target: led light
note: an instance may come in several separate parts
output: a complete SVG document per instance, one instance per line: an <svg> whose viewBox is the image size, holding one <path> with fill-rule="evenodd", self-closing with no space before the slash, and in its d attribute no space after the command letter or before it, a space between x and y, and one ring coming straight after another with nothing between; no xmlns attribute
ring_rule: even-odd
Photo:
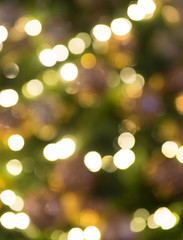
<svg viewBox="0 0 183 240"><path fill-rule="evenodd" d="M56 56L55 52L51 49L45 49L40 53L39 57L40 61L43 65L47 67L51 67L55 65L56 63Z"/></svg>
<svg viewBox="0 0 183 240"><path fill-rule="evenodd" d="M39 35L42 29L42 25L41 24L38 20L34 19L35 20L32 20L27 23L26 22L25 29L24 27L26 33L31 36L35 36Z"/></svg>
<svg viewBox="0 0 183 240"><path fill-rule="evenodd" d="M74 152L75 150L75 143L72 139L68 138L63 138L62 140L56 143L56 149L58 157L58 158L63 159L70 157Z"/></svg>
<svg viewBox="0 0 183 240"><path fill-rule="evenodd" d="M178 150L178 146L175 142L171 141L166 141L168 142L165 142L162 146L161 150L164 155L169 158L171 158L175 157L175 154L176 156Z"/></svg>
<svg viewBox="0 0 183 240"><path fill-rule="evenodd" d="M24 202L22 198L18 196L17 195L15 201L10 207L11 209L15 211L22 211L22 210L24 206Z"/></svg>
<svg viewBox="0 0 183 240"><path fill-rule="evenodd" d="M24 213L17 213L15 216L15 227L19 229L25 229L29 226L30 220L28 215Z"/></svg>
<svg viewBox="0 0 183 240"><path fill-rule="evenodd" d="M7 29L3 26L1 24L0 29L0 43L4 42L7 38L8 37L8 33Z"/></svg>
<svg viewBox="0 0 183 240"><path fill-rule="evenodd" d="M76 37L78 38L74 38L69 41L68 46L69 50L74 54L81 54L85 49L85 45L84 41L80 38Z"/></svg>
<svg viewBox="0 0 183 240"><path fill-rule="evenodd" d="M183 146L181 146L178 150L176 156L177 160L182 163L183 163Z"/></svg>
<svg viewBox="0 0 183 240"><path fill-rule="evenodd" d="M26 85L26 89L30 97L35 97L41 95L41 92L42 94L44 88L42 82L36 79L33 79L29 81Z"/></svg>
<svg viewBox="0 0 183 240"><path fill-rule="evenodd" d="M133 83L136 79L136 73L134 69L130 67L125 67L127 68L123 68L120 72L120 77L123 82L129 84Z"/></svg>
<svg viewBox="0 0 183 240"><path fill-rule="evenodd" d="M111 36L111 31L109 27L107 25L99 24L100 25L96 25L93 29L93 34L95 38L99 41L103 41L101 42L109 40Z"/></svg>
<svg viewBox="0 0 183 240"><path fill-rule="evenodd" d="M16 78L19 72L19 68L18 65L12 62L10 62L6 64L3 70L4 72L4 74L7 78L12 79Z"/></svg>
<svg viewBox="0 0 183 240"><path fill-rule="evenodd" d="M6 205L10 206L14 204L16 199L16 196L14 192L10 190L6 190L4 191L0 194L0 198L2 202Z"/></svg>
<svg viewBox="0 0 183 240"><path fill-rule="evenodd" d="M135 21L139 21L145 18L145 13L143 9L140 5L135 4L131 4L128 8L127 13L130 18Z"/></svg>
<svg viewBox="0 0 183 240"><path fill-rule="evenodd" d="M123 36L127 34L131 31L132 25L130 21L125 18L117 18L119 19L114 19L111 24L111 29L113 33L119 36Z"/></svg>
<svg viewBox="0 0 183 240"><path fill-rule="evenodd" d="M24 145L24 140L22 136L18 134L13 134L15 135L11 135L8 139L8 144L11 150L16 151L18 151L22 149Z"/></svg>
<svg viewBox="0 0 183 240"><path fill-rule="evenodd" d="M5 108L10 107L16 105L18 101L19 97L16 91L12 89L7 89L0 92L0 105L3 107L7 107Z"/></svg>
<svg viewBox="0 0 183 240"><path fill-rule="evenodd" d="M87 153L84 158L84 162L86 166L90 171L95 172L99 171L100 170L102 166L102 162L100 154L94 151Z"/></svg>
<svg viewBox="0 0 183 240"><path fill-rule="evenodd" d="M16 222L15 219L15 214L11 212L7 212L3 214L0 219L2 226L8 229L14 229L15 227Z"/></svg>
<svg viewBox="0 0 183 240"><path fill-rule="evenodd" d="M58 159L57 148L56 149L56 144L52 143L50 144L49 144L44 148L43 153L44 157L48 160L50 161L54 161Z"/></svg>
<svg viewBox="0 0 183 240"><path fill-rule="evenodd" d="M131 133L127 132L125 132L121 134L118 138L118 143L120 147L126 149L130 149L134 146L135 142L135 138L134 137Z"/></svg>
<svg viewBox="0 0 183 240"><path fill-rule="evenodd" d="M68 236L68 240L84 240L84 235L83 231L79 228L73 228L69 231Z"/></svg>
<svg viewBox="0 0 183 240"><path fill-rule="evenodd" d="M85 240L99 240L101 236L100 232L98 228L94 226L91 226L87 227L84 231L84 236Z"/></svg>
<svg viewBox="0 0 183 240"><path fill-rule="evenodd" d="M56 45L53 49L54 52L56 56L56 60L60 62L64 61L68 58L69 54L69 52L66 46L62 45Z"/></svg>
<svg viewBox="0 0 183 240"><path fill-rule="evenodd" d="M66 81L71 81L75 80L78 74L78 70L75 64L71 63L67 63L63 65L60 70L60 74L62 78Z"/></svg>
<svg viewBox="0 0 183 240"><path fill-rule="evenodd" d="M146 222L143 218L139 217L135 217L131 222L130 224L130 228L132 232L140 232L144 230L146 226Z"/></svg>
<svg viewBox="0 0 183 240"><path fill-rule="evenodd" d="M134 151L132 151L128 149L122 149L118 151L114 156L113 161L114 159L114 164L115 164L117 168L122 169L126 169L131 166L134 162L135 160L135 156L133 152Z"/></svg>
<svg viewBox="0 0 183 240"><path fill-rule="evenodd" d="M6 167L9 173L16 176L17 175L19 175L22 171L22 165L20 161L16 159L13 159L9 161L6 165Z"/></svg>

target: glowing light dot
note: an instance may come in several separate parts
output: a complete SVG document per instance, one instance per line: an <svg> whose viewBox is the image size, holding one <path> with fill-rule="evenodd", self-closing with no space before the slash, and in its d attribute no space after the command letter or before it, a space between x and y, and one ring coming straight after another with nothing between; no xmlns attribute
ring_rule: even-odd
<svg viewBox="0 0 183 240"><path fill-rule="evenodd" d="M68 240L83 240L84 239L84 235L83 231L79 228L73 228L69 231L68 236Z"/></svg>
<svg viewBox="0 0 183 240"><path fill-rule="evenodd" d="M69 157L74 153L75 149L75 143L72 139L68 138L63 138L63 139L56 143L57 154L59 159L64 159Z"/></svg>
<svg viewBox="0 0 183 240"><path fill-rule="evenodd" d="M103 41L101 42L105 41L104 42L109 40L111 36L111 31L109 27L107 25L99 24L100 25L96 25L93 29L93 34L95 38L99 41Z"/></svg>
<svg viewBox="0 0 183 240"><path fill-rule="evenodd" d="M165 5L167 6L164 6L162 10L162 14L166 21L172 24L178 23L180 20L180 15L177 9L171 6Z"/></svg>
<svg viewBox="0 0 183 240"><path fill-rule="evenodd" d="M130 21L124 18L117 18L119 19L114 19L111 24L111 29L113 33L119 36L123 36L127 34L131 31L132 25Z"/></svg>
<svg viewBox="0 0 183 240"><path fill-rule="evenodd" d="M161 150L164 155L168 158L172 158L176 156L174 155L176 155L178 150L178 146L175 142L171 141L166 141L168 142L165 142L162 146Z"/></svg>
<svg viewBox="0 0 183 240"><path fill-rule="evenodd" d="M39 57L40 61L43 65L47 67L51 67L55 65L56 63L56 56L55 52L51 49L45 49L40 53Z"/></svg>
<svg viewBox="0 0 183 240"><path fill-rule="evenodd" d="M137 209L134 214L134 218L137 217L144 218L142 219L147 220L147 218L148 218L150 214L149 213L146 209L142 208L138 209Z"/></svg>
<svg viewBox="0 0 183 240"><path fill-rule="evenodd" d="M156 3L155 5L154 1L150 0L138 0L138 6L140 6L143 10L146 15L148 15L153 14L156 9Z"/></svg>
<svg viewBox="0 0 183 240"><path fill-rule="evenodd" d="M178 150L176 156L177 160L182 163L183 163L183 146L181 146Z"/></svg>
<svg viewBox="0 0 183 240"><path fill-rule="evenodd" d="M131 221L130 226L131 231L136 232L140 232L144 230L146 226L146 221L142 218L140 217L136 217Z"/></svg>
<svg viewBox="0 0 183 240"><path fill-rule="evenodd" d="M2 226L8 229L14 229L15 227L15 214L11 212L7 212L3 214L0 219Z"/></svg>
<svg viewBox="0 0 183 240"><path fill-rule="evenodd" d="M130 149L134 146L135 142L135 138L134 137L131 133L127 132L125 132L121 134L118 138L118 143L120 147L126 149Z"/></svg>
<svg viewBox="0 0 183 240"><path fill-rule="evenodd" d="M25 229L29 226L30 220L28 215L24 213L17 213L15 216L15 227L19 229Z"/></svg>
<svg viewBox="0 0 183 240"><path fill-rule="evenodd" d="M24 202L22 198L18 196L16 196L15 203L14 201L13 205L10 206L12 210L17 211L22 211L22 210L24 206Z"/></svg>
<svg viewBox="0 0 183 240"><path fill-rule="evenodd" d="M16 196L14 192L10 190L6 190L4 191L0 194L0 198L2 202L6 205L10 206L13 205L16 199Z"/></svg>
<svg viewBox="0 0 183 240"><path fill-rule="evenodd" d="M115 172L117 169L115 165L114 164L113 160L113 156L107 155L108 156L104 156L102 159L102 169L107 172L112 173L110 172Z"/></svg>
<svg viewBox="0 0 183 240"><path fill-rule="evenodd" d="M96 58L93 54L89 53L84 54L81 58L81 64L84 68L89 69L93 68L96 64Z"/></svg>
<svg viewBox="0 0 183 240"><path fill-rule="evenodd" d="M80 38L76 37L78 38L74 38L69 41L68 46L69 50L74 54L81 54L85 49L85 45L84 41Z"/></svg>
<svg viewBox="0 0 183 240"><path fill-rule="evenodd" d="M8 139L8 144L11 150L16 151L18 151L22 149L24 145L24 140L22 136L18 134L13 134L15 135L11 135Z"/></svg>
<svg viewBox="0 0 183 240"><path fill-rule="evenodd" d="M26 33L31 36L35 36L39 35L42 29L42 25L41 25L40 21L36 20L35 18L34 20L32 20L27 23L26 22L25 29L24 27Z"/></svg>
<svg viewBox="0 0 183 240"><path fill-rule="evenodd" d="M175 225L177 220L175 216L169 209L165 207L162 207L158 209L154 214L154 220L157 225L161 226L162 229L166 230L171 228Z"/></svg>
<svg viewBox="0 0 183 240"><path fill-rule="evenodd" d="M7 107L5 108L10 107L16 105L18 101L19 97L16 91L12 89L7 89L0 92L0 105L3 107Z"/></svg>
<svg viewBox="0 0 183 240"><path fill-rule="evenodd" d="M134 151L132 151L128 149L122 149L118 151L114 156L113 161L114 159L114 164L115 164L117 168L122 169L126 169L131 166L134 162L135 160L135 156L133 152Z"/></svg>
<svg viewBox="0 0 183 240"><path fill-rule="evenodd" d="M41 92L42 94L44 88L42 82L36 79L32 79L34 80L30 80L27 84L26 87L27 91L32 97L41 95Z"/></svg>
<svg viewBox="0 0 183 240"><path fill-rule="evenodd" d="M60 62L64 61L68 58L69 54L69 52L66 46L62 45L56 45L53 49L54 52L56 56L56 60Z"/></svg>
<svg viewBox="0 0 183 240"><path fill-rule="evenodd" d="M102 162L100 154L94 151L87 153L84 158L84 162L86 166L90 171L95 172L99 171L100 170L102 166Z"/></svg>
<svg viewBox="0 0 183 240"><path fill-rule="evenodd" d="M0 29L0 43L4 42L7 38L8 37L8 33L7 29L3 26L1 24Z"/></svg>
<svg viewBox="0 0 183 240"><path fill-rule="evenodd" d="M133 83L136 79L136 73L134 69L130 67L125 67L127 68L123 68L120 73L120 77L123 82L128 84Z"/></svg>
<svg viewBox="0 0 183 240"><path fill-rule="evenodd" d="M57 148L56 149L56 144L52 143L50 144L49 144L44 148L43 153L44 157L48 160L50 161L54 161L58 159Z"/></svg>
<svg viewBox="0 0 183 240"><path fill-rule="evenodd" d="M19 175L22 171L22 165L20 161L16 159L13 159L9 161L6 165L6 167L9 173L13 175Z"/></svg>
<svg viewBox="0 0 183 240"><path fill-rule="evenodd" d="M84 236L85 240L99 240L101 236L100 232L98 228L94 226L91 226L87 227L84 231Z"/></svg>
<svg viewBox="0 0 183 240"><path fill-rule="evenodd" d="M89 47L91 43L91 39L90 35L84 32L80 32L82 33L79 33L75 36L83 40L85 44L85 48L88 48Z"/></svg>
<svg viewBox="0 0 183 240"><path fill-rule="evenodd" d="M75 80L78 74L78 70L75 64L71 63L67 63L63 65L60 70L60 74L62 78L66 81L71 81Z"/></svg>
<svg viewBox="0 0 183 240"><path fill-rule="evenodd" d="M153 214L149 216L147 220L147 224L150 229L155 229L159 227L159 225L155 223L154 219L154 215Z"/></svg>
<svg viewBox="0 0 183 240"><path fill-rule="evenodd" d="M11 63L7 63L5 66L3 70L4 72L4 74L7 78L12 79L16 78L19 72L19 68L17 64L10 62Z"/></svg>
<svg viewBox="0 0 183 240"><path fill-rule="evenodd" d="M131 4L128 8L127 13L130 18L135 21L139 21L143 19L144 19L145 15L145 13L142 7L136 4Z"/></svg>

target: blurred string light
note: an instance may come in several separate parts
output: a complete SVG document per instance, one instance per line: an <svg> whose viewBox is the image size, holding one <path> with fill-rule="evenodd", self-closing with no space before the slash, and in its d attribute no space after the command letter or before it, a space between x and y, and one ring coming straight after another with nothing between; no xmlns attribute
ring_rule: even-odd
<svg viewBox="0 0 183 240"><path fill-rule="evenodd" d="M102 158L102 169L107 172L111 173L116 171L117 169L117 168L114 164L113 160L113 156L109 155L105 156Z"/></svg>
<svg viewBox="0 0 183 240"><path fill-rule="evenodd" d="M85 156L84 159L84 163L88 169L92 172L97 172L101 169L102 165L102 162L100 154L94 151L90 151L92 152L88 152Z"/></svg>
<svg viewBox="0 0 183 240"><path fill-rule="evenodd" d="M128 149L122 149L118 151L114 156L113 160L116 167L120 169L126 169L130 167L135 161L135 156L134 152Z"/></svg>
<svg viewBox="0 0 183 240"><path fill-rule="evenodd" d="M81 38L77 37L73 38L69 41L68 46L68 47L71 53L72 52L74 54L80 54L84 52L85 48L85 43Z"/></svg>
<svg viewBox="0 0 183 240"><path fill-rule="evenodd" d="M168 158L172 158L176 156L174 155L176 155L178 150L178 146L175 142L171 141L166 141L162 146L161 150L164 155Z"/></svg>
<svg viewBox="0 0 183 240"><path fill-rule="evenodd" d="M18 212L18 211L22 211L24 207L24 202L22 198L18 196L16 196L16 198L13 204L11 205L10 206L11 209Z"/></svg>
<svg viewBox="0 0 183 240"><path fill-rule="evenodd" d="M3 71L6 78L12 79L16 78L19 72L19 68L17 64L12 62L8 62L10 63L7 63L4 67Z"/></svg>
<svg viewBox="0 0 183 240"><path fill-rule="evenodd" d="M22 168L23 168L21 163L20 161L16 159L13 159L9 161L6 165L7 170L11 175L15 175L15 176L20 174L22 172Z"/></svg>
<svg viewBox="0 0 183 240"><path fill-rule="evenodd" d="M4 42L7 38L8 36L8 32L6 28L7 27L5 27L1 25L0 28L0 43Z"/></svg>
<svg viewBox="0 0 183 240"><path fill-rule="evenodd" d="M81 65L86 69L92 69L96 64L96 57L91 53L85 53L81 58Z"/></svg>
<svg viewBox="0 0 183 240"><path fill-rule="evenodd" d="M111 29L114 34L118 36L123 36L127 34L131 31L132 25L130 21L128 19L124 18L116 18L118 19L114 19L111 23Z"/></svg>
<svg viewBox="0 0 183 240"><path fill-rule="evenodd" d="M85 44L85 48L88 48L90 46L91 42L91 38L89 34L84 32L80 32L82 33L79 33L75 36L78 38L82 39L83 40Z"/></svg>
<svg viewBox="0 0 183 240"><path fill-rule="evenodd" d="M77 228L73 228L69 231L68 236L68 240L84 240L84 234L82 230L83 229Z"/></svg>
<svg viewBox="0 0 183 240"><path fill-rule="evenodd" d="M15 90L11 89L4 89L6 90L2 90L0 93L0 104L1 106L6 108L9 107L16 105L19 99L18 93Z"/></svg>
<svg viewBox="0 0 183 240"><path fill-rule="evenodd" d="M110 28L106 25L102 24L99 24L95 26L92 31L94 37L99 41L104 42L109 40L111 36L111 32Z"/></svg>
<svg viewBox="0 0 183 240"><path fill-rule="evenodd" d="M8 229L14 229L15 227L22 230L27 228L29 226L30 220L28 215L24 213L18 213L16 214L12 212L7 212L5 213L1 216L0 221L3 227L7 228Z"/></svg>
<svg viewBox="0 0 183 240"><path fill-rule="evenodd" d="M129 67L127 67L123 68L120 72L120 77L123 82L128 84L133 83L136 79L136 72L133 68Z"/></svg>
<svg viewBox="0 0 183 240"><path fill-rule="evenodd" d="M16 200L16 196L14 192L11 190L3 190L5 191L1 192L0 197L1 201L6 205L10 206L14 204Z"/></svg>
<svg viewBox="0 0 183 240"><path fill-rule="evenodd" d="M60 74L63 79L63 80L67 81L71 81L75 80L78 74L78 70L75 64L71 63L67 63L63 65L60 70Z"/></svg>
<svg viewBox="0 0 183 240"><path fill-rule="evenodd" d="M149 213L146 209L142 208L138 209L134 212L134 217L131 222L130 224L130 228L132 232L139 232L143 231L146 227L147 223L146 225L146 220L147 220L150 214Z"/></svg>
<svg viewBox="0 0 183 240"><path fill-rule="evenodd" d="M99 240L101 236L100 232L98 228L94 226L88 226L84 231L84 239L87 240Z"/></svg>
<svg viewBox="0 0 183 240"><path fill-rule="evenodd" d="M41 81L37 79L33 79L31 80L25 84L23 85L22 89L22 93L23 93L25 97L30 98L34 98L41 95L44 89L44 87Z"/></svg>
<svg viewBox="0 0 183 240"><path fill-rule="evenodd" d="M40 34L42 29L42 25L41 25L40 21L36 20L38 19L33 19L26 23L25 28L24 28L26 33L31 36L36 36Z"/></svg>
<svg viewBox="0 0 183 240"><path fill-rule="evenodd" d="M71 156L75 152L75 148L76 148L74 140L70 138L64 138L62 139L56 143L51 143L46 146L43 150L43 154L46 159L50 161L56 161L58 159L65 159Z"/></svg>
<svg viewBox="0 0 183 240"><path fill-rule="evenodd" d="M41 51L39 55L39 59L42 64L47 67L51 67L55 65L57 60L55 52L51 49L45 49Z"/></svg>
<svg viewBox="0 0 183 240"><path fill-rule="evenodd" d="M127 132L125 132L121 134L118 138L118 143L121 148L126 149L130 149L134 146L135 142L135 138L134 137L131 133Z"/></svg>
<svg viewBox="0 0 183 240"><path fill-rule="evenodd" d="M169 23L171 24L175 24L181 21L179 20L181 19L180 14L177 9L172 6L168 5L165 5L162 9L162 15L165 20Z"/></svg>
<svg viewBox="0 0 183 240"><path fill-rule="evenodd" d="M136 3L138 4L133 4L129 5L128 10L127 8L127 13L129 17L130 18L135 21L140 21L146 18L150 18L153 14L156 9L156 4L151 0L140 0Z"/></svg>
<svg viewBox="0 0 183 240"><path fill-rule="evenodd" d="M183 163L183 146L181 146L180 148L179 146L177 153L176 152L176 157L179 162Z"/></svg>
<svg viewBox="0 0 183 240"><path fill-rule="evenodd" d="M158 223L157 225L156 222L154 220L154 214L152 214L148 217L147 222L147 224L150 229L155 229L159 227Z"/></svg>
<svg viewBox="0 0 183 240"><path fill-rule="evenodd" d="M175 214L171 212L168 208L164 207L160 207L162 208L157 209L154 214L154 220L156 224L160 226L163 230L167 230L173 228L176 224L178 219L177 218Z"/></svg>
<svg viewBox="0 0 183 240"><path fill-rule="evenodd" d="M69 52L66 46L65 46L61 44L59 45L54 46L53 50L56 56L56 60L59 62L65 61L68 57L69 56Z"/></svg>
<svg viewBox="0 0 183 240"><path fill-rule="evenodd" d="M47 86L52 86L50 87L56 86L59 80L59 73L56 71L52 69L50 69L45 71L44 70L42 77L42 78L44 82Z"/></svg>
<svg viewBox="0 0 183 240"><path fill-rule="evenodd" d="M8 145L11 150L16 151L17 151L21 150L24 146L24 140L22 136L18 134L15 134L11 135L8 139Z"/></svg>
<svg viewBox="0 0 183 240"><path fill-rule="evenodd" d="M130 226L130 228L132 232L139 232L143 231L146 227L146 221L141 217L136 217L131 221Z"/></svg>

